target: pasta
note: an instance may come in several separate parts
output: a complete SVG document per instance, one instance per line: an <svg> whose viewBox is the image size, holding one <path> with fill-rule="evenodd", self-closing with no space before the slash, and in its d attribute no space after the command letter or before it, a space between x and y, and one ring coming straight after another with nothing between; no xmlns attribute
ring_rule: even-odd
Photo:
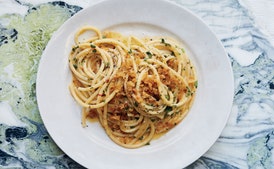
<svg viewBox="0 0 274 169"><path fill-rule="evenodd" d="M168 37L138 38L134 36L124 36L116 32L102 32L94 27L88 26L82 28L76 33L74 38L75 44L72 48L69 58L69 66L73 77L69 87L72 96L82 108L82 126L87 127L87 118L97 118L109 137L117 144L126 148L137 148L148 144L155 136L166 132L181 122L189 110L193 102L197 86L197 79L194 67L184 50L178 42ZM95 34L88 39L80 41L80 37L87 32Z"/></svg>

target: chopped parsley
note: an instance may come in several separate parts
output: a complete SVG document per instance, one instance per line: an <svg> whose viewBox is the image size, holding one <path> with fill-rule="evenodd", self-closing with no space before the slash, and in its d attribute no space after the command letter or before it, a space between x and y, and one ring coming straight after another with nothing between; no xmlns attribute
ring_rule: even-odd
<svg viewBox="0 0 274 169"><path fill-rule="evenodd" d="M147 51L146 53L149 58L152 58L152 56L151 52Z"/></svg>
<svg viewBox="0 0 274 169"><path fill-rule="evenodd" d="M92 48L96 48L96 46L91 43L90 46Z"/></svg>
<svg viewBox="0 0 274 169"><path fill-rule="evenodd" d="M110 63L108 62L106 62L105 65L106 68L109 68L110 67Z"/></svg>
<svg viewBox="0 0 274 169"><path fill-rule="evenodd" d="M172 46L170 44L165 42L165 38L164 40L162 37L161 42L162 43L166 46Z"/></svg>
<svg viewBox="0 0 274 169"><path fill-rule="evenodd" d="M76 70L78 67L78 65L77 64L73 64L73 66Z"/></svg>
<svg viewBox="0 0 274 169"><path fill-rule="evenodd" d="M167 113L173 110L174 109L170 106L167 106L164 111Z"/></svg>
<svg viewBox="0 0 274 169"><path fill-rule="evenodd" d="M149 142L144 145L150 145L150 142Z"/></svg>
<svg viewBox="0 0 274 169"><path fill-rule="evenodd" d="M138 102L135 101L134 104L135 107L138 107Z"/></svg>
<svg viewBox="0 0 274 169"><path fill-rule="evenodd" d="M78 45L72 48L73 53L74 52L75 52L76 49L80 47Z"/></svg>
<svg viewBox="0 0 274 169"><path fill-rule="evenodd" d="M186 90L186 95L187 97L192 95L193 94L190 88L187 86L186 88L187 92Z"/></svg>
<svg viewBox="0 0 274 169"><path fill-rule="evenodd" d="M197 88L198 86L198 81L195 81L194 83L194 87Z"/></svg>
<svg viewBox="0 0 274 169"><path fill-rule="evenodd" d="M130 55L132 53L132 49L131 48L128 52Z"/></svg>
<svg viewBox="0 0 274 169"><path fill-rule="evenodd" d="M78 61L78 59L77 58L73 58L73 60L76 64Z"/></svg>

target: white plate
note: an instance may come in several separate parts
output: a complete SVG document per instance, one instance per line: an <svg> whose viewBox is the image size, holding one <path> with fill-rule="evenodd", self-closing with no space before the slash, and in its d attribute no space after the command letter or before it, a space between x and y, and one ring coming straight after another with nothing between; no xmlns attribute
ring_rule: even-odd
<svg viewBox="0 0 274 169"><path fill-rule="evenodd" d="M139 0L130 1L128 0L109 0L94 5L79 12L65 23L53 36L43 54L39 67L37 79L37 97L39 109L44 123L51 136L60 148L73 159L86 167L94 169L98 168L103 169L107 168L116 169L129 168L170 169L183 168L195 161L201 156L212 146L219 136L225 125L231 109L233 97L233 76L229 60L222 46L215 36L203 22L187 10L172 3L160 0L155 1ZM81 27L87 25L91 25L101 29L109 29L118 31L127 34L134 34L138 36L165 35L174 37L182 41L185 45L188 54L196 67L198 76L198 88L196 98L194 104L186 118L177 126L165 135L156 140L153 140L149 146L145 146L137 149L126 149L119 146L112 142L98 123L89 124L89 128L82 128L80 121L80 108L73 99L70 94L68 88L71 79L71 75L68 66L68 55L72 46L74 33Z"/></svg>

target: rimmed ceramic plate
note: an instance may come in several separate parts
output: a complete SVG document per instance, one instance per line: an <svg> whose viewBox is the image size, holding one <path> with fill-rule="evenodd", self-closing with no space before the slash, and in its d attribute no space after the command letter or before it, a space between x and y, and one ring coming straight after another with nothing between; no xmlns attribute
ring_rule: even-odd
<svg viewBox="0 0 274 169"><path fill-rule="evenodd" d="M48 131L53 139L62 150L73 159L85 167L95 169L103 169L107 168L116 169L129 168L170 169L183 168L192 163L205 153L214 143L221 133L228 119L232 104L233 96L233 76L229 60L222 46L215 36L203 22L187 10L170 2L159 0L137 0L132 1L126 0L107 0L86 8L75 15L61 26L59 30L54 34L44 52L40 62L37 79L37 96L38 104L42 119ZM68 57L73 41L73 37L76 31L83 26L91 25L103 30L112 30L120 32L124 34L132 34L138 36L151 36L155 35L166 36L170 36L179 40L185 44L186 51L193 62L197 70L198 80L198 88L195 100L192 108L184 120L176 127L158 139L152 141L150 145L135 149L128 149L120 147L111 141L98 123L90 123L88 128L82 128L81 123L80 108L71 96L68 87L71 80L71 75L68 66Z"/></svg>

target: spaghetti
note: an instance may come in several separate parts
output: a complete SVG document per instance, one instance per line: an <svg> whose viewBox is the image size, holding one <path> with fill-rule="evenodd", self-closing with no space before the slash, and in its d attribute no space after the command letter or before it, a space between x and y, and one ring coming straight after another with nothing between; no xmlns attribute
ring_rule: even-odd
<svg viewBox="0 0 274 169"><path fill-rule="evenodd" d="M73 76L72 81L69 87L71 93L74 98L82 107L82 123L83 127L87 126L86 120L90 117L97 118L109 137L116 143L121 146L128 148L137 148L149 144L155 135L166 132L181 122L189 110L192 104L197 86L197 79L193 65L178 42L170 38L164 37L157 37L140 39L134 36L127 37L115 32L102 32L96 28L88 26L80 29L75 35L75 44L72 48L69 58L69 66ZM81 41L79 37L88 32L94 33L88 40Z"/></svg>

